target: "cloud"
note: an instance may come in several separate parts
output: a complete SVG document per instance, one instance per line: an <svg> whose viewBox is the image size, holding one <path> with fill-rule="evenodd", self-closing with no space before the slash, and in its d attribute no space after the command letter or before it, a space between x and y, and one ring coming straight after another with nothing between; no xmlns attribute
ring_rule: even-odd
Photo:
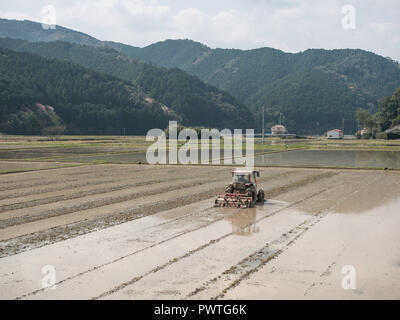
<svg viewBox="0 0 400 320"><path fill-rule="evenodd" d="M204 0L200 1L186 0L65 0L38 0L34 2L22 0L15 0L3 6L0 15L8 18L33 19L40 22L40 8L52 1L57 9L57 23L64 26L90 34L102 40L113 40L137 46L143 46L166 39L189 38L213 47L249 49L265 46L269 46L291 52L303 51L309 48L361 48L400 60L398 46L399 33L398 16L400 5L399 0L383 0L379 3L373 0L352 0L350 4L356 9L356 30L343 30L342 25L343 14L342 9L347 2L342 0L310 1L292 0L273 1L255 0ZM19 9L24 7L24 13Z"/></svg>
<svg viewBox="0 0 400 320"><path fill-rule="evenodd" d="M14 20L37 20L37 18L33 17L30 15L25 13L19 12L4 12L0 11L0 18Z"/></svg>
<svg viewBox="0 0 400 320"><path fill-rule="evenodd" d="M391 31L399 27L395 24L390 22L385 22L387 23L374 23L370 24L370 27L375 30L379 32L386 32Z"/></svg>
<svg viewBox="0 0 400 320"><path fill-rule="evenodd" d="M204 34L204 29L208 27L209 20L207 16L200 10L195 8L187 8L182 10L181 10L176 14L171 17L170 22L166 27L170 32L170 36L178 38L187 38L200 37L203 32Z"/></svg>

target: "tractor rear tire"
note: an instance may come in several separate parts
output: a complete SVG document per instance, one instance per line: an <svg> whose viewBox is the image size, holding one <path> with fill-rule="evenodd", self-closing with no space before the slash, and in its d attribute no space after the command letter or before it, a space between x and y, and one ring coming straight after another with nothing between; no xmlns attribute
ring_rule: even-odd
<svg viewBox="0 0 400 320"><path fill-rule="evenodd" d="M259 190L257 194L257 201L263 203L264 203L265 197L264 191L263 190Z"/></svg>
<svg viewBox="0 0 400 320"><path fill-rule="evenodd" d="M257 196L255 190L252 194L252 198L250 206L251 208L254 207L257 201Z"/></svg>

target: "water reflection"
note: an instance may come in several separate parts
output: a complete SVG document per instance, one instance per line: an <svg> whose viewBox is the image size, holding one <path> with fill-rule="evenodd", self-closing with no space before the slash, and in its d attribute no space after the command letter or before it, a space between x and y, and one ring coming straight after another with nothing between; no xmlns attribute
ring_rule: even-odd
<svg viewBox="0 0 400 320"><path fill-rule="evenodd" d="M231 222L232 226L232 233L236 235L245 236L250 236L260 231L259 227L256 225L257 219L257 208L249 208L247 209L242 209L233 214L229 215L225 219Z"/></svg>
<svg viewBox="0 0 400 320"><path fill-rule="evenodd" d="M254 154L255 166L304 166L327 167L358 167L383 168L400 169L400 151L375 151L353 150L296 150L292 151L267 154ZM131 152L133 153L109 154L73 156L69 155L62 159L57 158L58 161L75 161L84 162L99 161L115 163L146 163L146 152ZM59 156L63 154L38 153L32 154L28 152L20 153L0 152L0 158L5 159L14 158L14 159L45 156L48 157ZM212 163L214 158L216 163L224 164L225 160L217 161L221 159L225 156L222 151L213 157L212 149L210 150L208 163ZM240 165L237 161L232 161L233 164ZM198 155L198 163L202 159ZM237 160L244 160L244 158L240 158Z"/></svg>
<svg viewBox="0 0 400 320"><path fill-rule="evenodd" d="M261 155L255 155L255 166L303 166L330 167L364 167L400 169L400 152L396 151L376 151L342 150L298 150L293 151Z"/></svg>

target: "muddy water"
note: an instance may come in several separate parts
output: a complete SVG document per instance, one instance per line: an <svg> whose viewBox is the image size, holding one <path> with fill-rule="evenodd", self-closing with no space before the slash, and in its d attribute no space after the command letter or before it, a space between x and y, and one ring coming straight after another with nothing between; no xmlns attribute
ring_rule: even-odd
<svg viewBox="0 0 400 320"><path fill-rule="evenodd" d="M14 297L24 295L39 289L41 275L40 271L44 262L56 266L58 283L57 290L42 291L32 296L32 298L79 298L86 299L102 295L123 283L128 282L135 277L139 277L172 261L177 261L188 252L212 245L213 241L226 237L233 237L237 243L244 243L243 240L254 236L262 237L262 228L257 222L287 205L282 202L268 202L263 206L259 206L255 209L244 210L240 209L215 209L210 206L212 199L199 203L167 211L100 231L2 259L0 270L2 276L0 286L4 287L13 286L2 294L8 297ZM243 252L238 249L236 256L240 261ZM253 247L247 239L246 244L249 250ZM12 265L13 273L7 272Z"/></svg>
<svg viewBox="0 0 400 320"><path fill-rule="evenodd" d="M297 150L293 151L266 154L255 154L255 166L299 166L322 167L351 167L374 168L383 168L400 169L400 152L396 151L374 151L352 150ZM138 153L130 153L111 155L99 155L80 157L70 157L64 159L66 160L83 162L100 161L120 163L147 163L146 155L143 151ZM209 159L215 159L217 165L220 159L224 159L224 155L222 151L217 155L213 156L210 150ZM224 165L224 160L219 162ZM198 160L200 163L200 155Z"/></svg>
<svg viewBox="0 0 400 320"><path fill-rule="evenodd" d="M84 162L101 161L117 163L147 163L146 152L136 152L134 153L127 153L115 154L103 155L81 156L72 157L64 158L63 160ZM230 159L235 156L233 151L230 153L225 153L224 150L215 149L209 151L207 160L202 160L201 151L198 151L195 163L196 164L198 163L211 164L214 159L215 164L223 163L225 159ZM166 156L166 162L170 164L170 155L167 151ZM245 154L244 150L243 152L239 154L241 156ZM187 151L186 155L188 158L190 154ZM158 153L155 153L155 156L158 157Z"/></svg>
<svg viewBox="0 0 400 320"><path fill-rule="evenodd" d="M278 258L270 261L226 294L225 299L378 299L400 299L400 240L398 231L400 227L400 201L398 200L360 214L340 214L332 213L325 216L315 227L311 228L301 239L285 249ZM351 280L348 276L344 281L346 275L352 275Z"/></svg>
<svg viewBox="0 0 400 320"><path fill-rule="evenodd" d="M65 148L50 147L46 148L30 148L27 150L22 149L18 150L0 150L0 160L7 159L17 159L21 160L26 159L42 158L63 157L71 156L75 155L103 153L110 152L123 152L132 151L133 148L113 147L85 147L73 148L75 147Z"/></svg>
<svg viewBox="0 0 400 320"><path fill-rule="evenodd" d="M328 167L358 167L385 168L400 169L400 152L392 151L366 151L344 150L296 150L296 151L259 155L255 155L255 166L305 166Z"/></svg>

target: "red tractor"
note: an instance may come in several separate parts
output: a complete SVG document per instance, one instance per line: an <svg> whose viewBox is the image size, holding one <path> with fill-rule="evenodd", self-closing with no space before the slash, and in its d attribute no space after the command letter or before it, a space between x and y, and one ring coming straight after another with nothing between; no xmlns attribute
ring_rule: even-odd
<svg viewBox="0 0 400 320"><path fill-rule="evenodd" d="M217 194L217 197L215 201L215 207L230 207L245 208L254 207L257 201L258 202L264 203L264 190L257 190L257 178L260 177L260 173L258 171L254 171L242 169L238 169L232 172L232 183L228 185L224 193Z"/></svg>

